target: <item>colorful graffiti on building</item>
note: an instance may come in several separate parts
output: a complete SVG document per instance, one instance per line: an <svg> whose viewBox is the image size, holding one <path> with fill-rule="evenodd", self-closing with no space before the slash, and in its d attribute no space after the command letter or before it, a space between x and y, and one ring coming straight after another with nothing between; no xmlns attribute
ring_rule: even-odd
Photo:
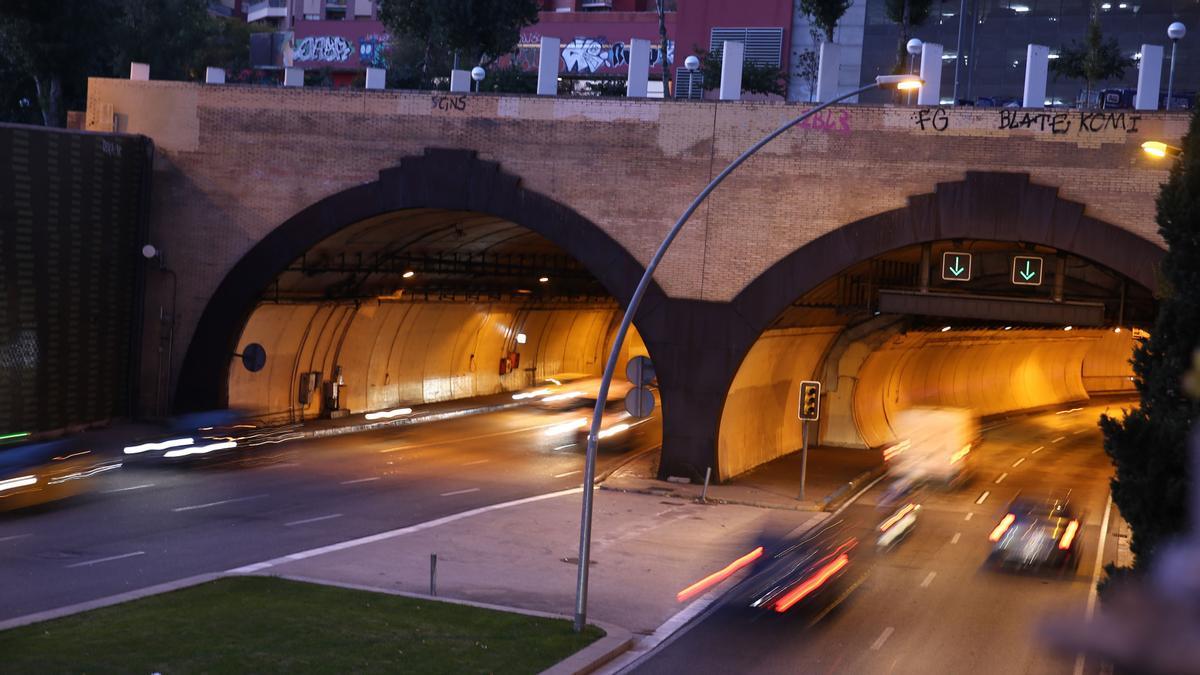
<svg viewBox="0 0 1200 675"><path fill-rule="evenodd" d="M358 38L358 45L359 59L363 67L386 68L388 60L389 38L388 34L372 34Z"/></svg>
<svg viewBox="0 0 1200 675"><path fill-rule="evenodd" d="M295 40L292 53L294 62L311 62L342 63L348 61L354 50L349 40L340 36L311 36Z"/></svg>
<svg viewBox="0 0 1200 675"><path fill-rule="evenodd" d="M571 40L561 40L561 68L563 72L589 74L615 71L628 68L629 48L625 42L610 42L604 37L576 37ZM516 56L511 60L524 70L536 70L540 51L540 34L529 32L523 32ZM662 65L662 52L661 45L652 45L650 52L650 67ZM667 40L667 54L670 61L674 63L675 42Z"/></svg>

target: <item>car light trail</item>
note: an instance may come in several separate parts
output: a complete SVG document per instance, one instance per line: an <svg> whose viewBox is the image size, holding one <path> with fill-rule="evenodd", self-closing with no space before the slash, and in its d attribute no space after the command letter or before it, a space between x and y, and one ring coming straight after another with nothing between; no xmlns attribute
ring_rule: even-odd
<svg viewBox="0 0 1200 675"><path fill-rule="evenodd" d="M794 588L778 600L775 605L775 612L784 613L802 599L818 589L835 574L849 564L849 559L847 553L842 553L819 571L812 577Z"/></svg>
<svg viewBox="0 0 1200 675"><path fill-rule="evenodd" d="M408 415L412 413L412 409L407 407L384 411L379 411L368 413L364 416L366 420L389 419L400 416Z"/></svg>
<svg viewBox="0 0 1200 675"><path fill-rule="evenodd" d="M194 442L194 438L180 438L159 442L148 443L132 446L128 446L123 449L124 454L138 454L143 452L159 450L168 450L173 448L192 445Z"/></svg>
<svg viewBox="0 0 1200 675"><path fill-rule="evenodd" d="M1058 545L1059 549L1065 550L1069 549L1078 530L1079 525L1078 521L1073 520L1067 525Z"/></svg>
<svg viewBox="0 0 1200 675"><path fill-rule="evenodd" d="M206 454L218 450L234 448L238 445L236 441L225 441L206 445L181 448L167 451L163 456L165 458L173 458L182 457L195 454Z"/></svg>
<svg viewBox="0 0 1200 675"><path fill-rule="evenodd" d="M764 549L760 546L734 561L724 568L696 582L677 593L677 601L682 602L691 598L715 584L724 580L763 555Z"/></svg>
<svg viewBox="0 0 1200 675"><path fill-rule="evenodd" d="M919 508L916 504L910 503L904 507L899 511L881 523L878 529L882 532L885 532L911 512Z"/></svg>
<svg viewBox="0 0 1200 675"><path fill-rule="evenodd" d="M993 542L997 542L1009 528L1015 520L1015 515L1011 513L1005 515L998 525L993 530L989 536L989 540Z"/></svg>
<svg viewBox="0 0 1200 675"><path fill-rule="evenodd" d="M38 479L33 475L29 475L0 481L0 492L16 489L36 484Z"/></svg>

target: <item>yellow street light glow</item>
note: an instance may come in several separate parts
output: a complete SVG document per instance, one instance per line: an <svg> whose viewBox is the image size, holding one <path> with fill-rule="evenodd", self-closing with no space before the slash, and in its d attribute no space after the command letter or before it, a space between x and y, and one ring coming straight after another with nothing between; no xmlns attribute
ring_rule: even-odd
<svg viewBox="0 0 1200 675"><path fill-rule="evenodd" d="M1146 141L1140 145L1145 153L1156 158L1177 157L1182 154L1182 149L1159 141Z"/></svg>
<svg viewBox="0 0 1200 675"><path fill-rule="evenodd" d="M916 80L905 80L900 82L896 84L897 89L902 90L914 90L919 89L921 85L920 81Z"/></svg>
<svg viewBox="0 0 1200 675"><path fill-rule="evenodd" d="M925 82L915 75L881 75L876 77L876 84L881 88L894 88L900 90L912 90L919 89Z"/></svg>

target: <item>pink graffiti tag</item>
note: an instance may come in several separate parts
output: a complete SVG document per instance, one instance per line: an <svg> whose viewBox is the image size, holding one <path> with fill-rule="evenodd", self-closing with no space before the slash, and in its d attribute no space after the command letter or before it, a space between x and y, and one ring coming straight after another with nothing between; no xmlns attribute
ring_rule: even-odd
<svg viewBox="0 0 1200 675"><path fill-rule="evenodd" d="M828 110L817 114L801 122L798 126L802 128L835 133L844 135L851 133L850 114L849 110Z"/></svg>

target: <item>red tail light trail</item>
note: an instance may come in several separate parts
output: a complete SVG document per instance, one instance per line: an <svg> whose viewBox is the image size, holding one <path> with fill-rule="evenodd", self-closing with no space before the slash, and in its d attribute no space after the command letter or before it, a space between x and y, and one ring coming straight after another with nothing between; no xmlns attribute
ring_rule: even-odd
<svg viewBox="0 0 1200 675"><path fill-rule="evenodd" d="M775 611L781 613L785 612L802 599L818 589L840 570L849 564L849 559L847 553L841 553L832 561L823 567L816 573L789 591L778 600L775 605Z"/></svg>
<svg viewBox="0 0 1200 675"><path fill-rule="evenodd" d="M1009 513L1004 516L1004 517L991 533L989 536L989 540L996 543L1005 533L1015 520L1015 514Z"/></svg>
<svg viewBox="0 0 1200 675"><path fill-rule="evenodd" d="M677 593L677 601L682 602L696 595L710 587L724 580L763 555L764 548L760 546L734 561L724 568L698 581Z"/></svg>

